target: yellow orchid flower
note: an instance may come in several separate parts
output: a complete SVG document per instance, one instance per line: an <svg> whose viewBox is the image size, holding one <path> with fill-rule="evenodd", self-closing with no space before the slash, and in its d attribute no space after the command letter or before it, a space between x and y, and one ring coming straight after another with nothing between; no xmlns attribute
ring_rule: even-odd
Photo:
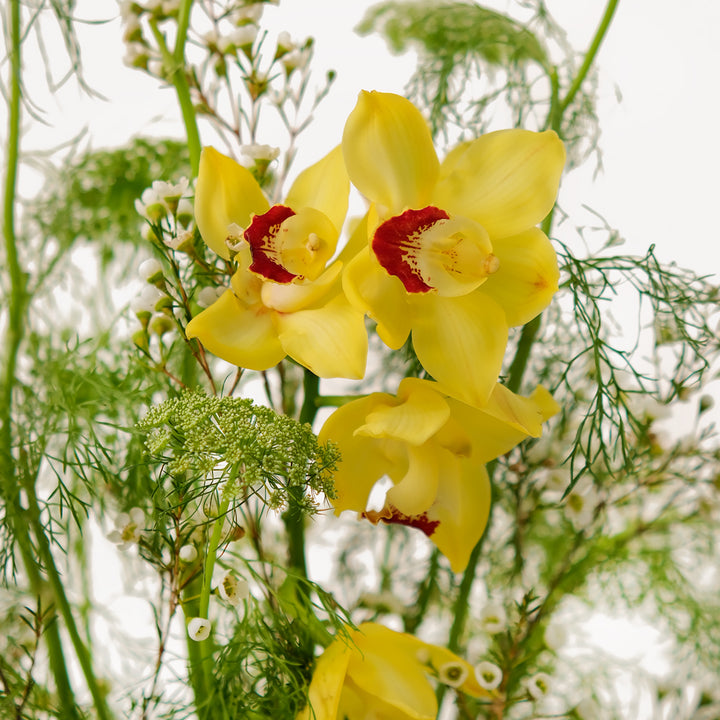
<svg viewBox="0 0 720 720"><path fill-rule="evenodd" d="M454 572L464 571L473 548L484 532L490 510L490 483L484 464L504 454L528 436L540 437L542 423L560 409L547 391L539 385L530 397L518 396L497 383L485 407L480 410L448 396L437 382L407 377L401 382L396 397L385 393L374 393L341 406L328 418L319 434L321 442L332 441L340 448L342 460L334 477L336 497L331 500L337 514L345 510L353 510L372 522L397 523L423 531L448 559ZM392 481L381 510L367 510L368 497L375 483L385 476Z"/></svg>
<svg viewBox="0 0 720 720"><path fill-rule="evenodd" d="M346 124L342 145L350 181L371 201L368 224L370 242L346 267L343 281L349 300L376 321L379 336L393 350L403 346L411 330L415 351L424 368L453 395L478 407L487 402L499 374L510 327L525 324L545 309L557 289L559 276L556 255L546 235L536 225L548 214L554 203L565 159L564 145L553 131L539 133L516 129L490 133L456 147L439 163L427 124L413 104L398 95L363 91Z"/></svg>
<svg viewBox="0 0 720 720"><path fill-rule="evenodd" d="M394 631L375 623L363 623L355 630L347 628L345 633L335 639L318 659L309 689L308 705L298 714L296 720L436 720L438 709L435 692L429 678L433 677L474 697L487 696L487 692L478 684L473 668L465 661L447 649L420 641L412 635Z"/></svg>
<svg viewBox="0 0 720 720"><path fill-rule="evenodd" d="M216 302L192 319L186 329L187 338L197 338L210 352L238 366L255 370L267 370L288 355L320 377L363 378L367 353L367 337L362 312L351 306L341 288L342 261L326 265L333 255L347 210L349 185L340 147L300 174L287 195L285 204L271 206L250 172L230 158L209 147L202 151L195 200L196 222L205 243L222 258L236 261L238 268L231 280L231 287Z"/></svg>

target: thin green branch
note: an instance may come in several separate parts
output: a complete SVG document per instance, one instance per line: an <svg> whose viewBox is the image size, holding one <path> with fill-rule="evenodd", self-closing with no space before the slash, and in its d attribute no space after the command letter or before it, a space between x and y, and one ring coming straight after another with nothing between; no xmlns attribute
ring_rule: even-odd
<svg viewBox="0 0 720 720"><path fill-rule="evenodd" d="M30 524L37 541L37 549L54 596L55 602L73 646L85 680L92 697L97 714L98 720L110 720L113 716L106 703L105 696L98 683L93 670L91 656L79 633L70 605L65 592L64 584L55 564L50 545L40 515L38 500L33 480L28 477L25 487L28 498L28 512Z"/></svg>
<svg viewBox="0 0 720 720"><path fill-rule="evenodd" d="M586 78L595 59L603 40L606 35L618 4L620 0L609 0L602 18L581 66L566 95L560 103L559 110L559 115L561 116L574 99L582 84Z"/></svg>

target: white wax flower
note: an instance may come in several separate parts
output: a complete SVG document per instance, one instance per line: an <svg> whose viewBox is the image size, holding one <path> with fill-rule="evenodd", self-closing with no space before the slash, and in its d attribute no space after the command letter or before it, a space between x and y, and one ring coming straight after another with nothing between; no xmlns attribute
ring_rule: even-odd
<svg viewBox="0 0 720 720"><path fill-rule="evenodd" d="M482 661L475 666L475 673L478 684L485 689L490 691L495 690L501 684L503 676L501 668L492 662L486 661Z"/></svg>
<svg viewBox="0 0 720 720"><path fill-rule="evenodd" d="M221 598L233 606L237 606L243 600L249 596L249 587L247 582L243 579L238 577L232 573L228 572L222 579L218 586L218 591Z"/></svg>
<svg viewBox="0 0 720 720"><path fill-rule="evenodd" d="M194 617L189 620L187 627L188 636L193 640L199 642L205 640L210 636L211 624L207 618Z"/></svg>
<svg viewBox="0 0 720 720"><path fill-rule="evenodd" d="M454 688L460 687L465 681L468 675L468 671L466 666L458 662L449 662L438 668L438 678L440 682Z"/></svg>

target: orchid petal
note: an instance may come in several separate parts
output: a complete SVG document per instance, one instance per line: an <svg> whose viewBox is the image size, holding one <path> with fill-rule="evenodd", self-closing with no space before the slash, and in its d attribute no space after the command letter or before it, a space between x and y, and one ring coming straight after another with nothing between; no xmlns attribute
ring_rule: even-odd
<svg viewBox="0 0 720 720"><path fill-rule="evenodd" d="M386 345L394 350L400 348L406 341L411 329L411 317L407 294L401 281L397 278L389 275L379 264L369 248L365 248L348 264L343 275L343 288L350 302L377 323L377 333Z"/></svg>
<svg viewBox="0 0 720 720"><path fill-rule="evenodd" d="M406 378L401 383L397 394L398 404L394 406L384 405L368 414L365 424L357 428L357 434L377 438L389 437L417 446L421 445L430 439L449 419L450 410L444 397L438 392L434 383L414 378Z"/></svg>
<svg viewBox="0 0 720 720"><path fill-rule="evenodd" d="M486 463L504 454L528 437L539 437L541 433L541 424L559 411L559 407L547 391L539 385L530 397L516 395L500 384L496 384L487 405L480 410L448 398L453 418L467 431L470 436L477 439L473 446L473 460L482 463Z"/></svg>
<svg viewBox="0 0 720 720"><path fill-rule="evenodd" d="M417 516L426 513L436 499L441 473L445 482L444 475L445 467L443 462L449 453L430 442L424 445L408 447L408 469L406 475L396 484L388 490L386 497L386 504L397 509L402 514L409 517Z"/></svg>
<svg viewBox="0 0 720 720"><path fill-rule="evenodd" d="M389 406L396 402L395 398L385 393L374 393L366 397L359 398L336 409L325 422L319 434L319 441L324 443L331 441L338 446L341 452L341 458L334 476L335 497L331 499L337 515L344 510L352 509L362 513L366 508L370 492L377 481L391 470L386 456L383 451L383 445L375 439L356 434L356 429L364 424L367 416L377 408Z"/></svg>
<svg viewBox="0 0 720 720"><path fill-rule="evenodd" d="M410 207L421 207L428 204L432 190L437 180L439 165L428 126L418 109L406 99L394 94L362 91L359 96L357 104L349 116L345 127L342 146L348 173L352 182L365 196L395 212Z"/></svg>
<svg viewBox="0 0 720 720"><path fill-rule="evenodd" d="M517 129L488 133L465 145L462 150L448 156L441 171L442 177L433 196L433 201L450 213L464 215L475 220L485 227L492 238L512 236L538 223L552 210L565 161L564 145L553 131L538 133Z"/></svg>
<svg viewBox="0 0 720 720"><path fill-rule="evenodd" d="M532 228L520 234L493 241L493 252L499 260L499 268L482 287L482 292L491 297L504 309L510 327L523 325L538 315L547 307L558 288L559 272L556 253L546 235L539 228Z"/></svg>
<svg viewBox="0 0 720 720"><path fill-rule="evenodd" d="M457 458L452 458L454 467L448 463L444 467L443 481L439 486L436 501L427 513L429 521L439 521L430 539L448 559L454 572L461 572L465 570L472 550L480 539L485 529L489 515L491 497L490 480L484 465L480 464L458 462Z"/></svg>
<svg viewBox="0 0 720 720"><path fill-rule="evenodd" d="M350 643L343 638L338 638L329 645L317 660L308 693L308 704L297 716L295 720L337 720L342 689L346 678L347 669L352 650Z"/></svg>
<svg viewBox="0 0 720 720"><path fill-rule="evenodd" d="M364 623L359 628L359 632L352 633L357 649L350 657L347 671L354 684L372 697L373 706L378 699L383 703L379 706L390 705L395 711L394 716L398 717L397 710L404 714L399 717L415 720L434 720L437 714L437 703L434 691L427 678L424 668L417 659L418 651L425 649L425 644L409 635L399 638L394 636L401 635L379 625Z"/></svg>
<svg viewBox="0 0 720 720"><path fill-rule="evenodd" d="M297 212L306 207L315 209L323 213L333 224L338 234L342 227L347 213L349 190L349 181L343 158L342 147L338 146L322 159L302 172L297 178L288 192L285 203Z"/></svg>
<svg viewBox="0 0 720 720"><path fill-rule="evenodd" d="M443 391L471 405L480 407L487 402L500 372L507 341L508 330L503 311L493 299L483 294L481 289L464 296L448 298L433 295L413 297L412 335L414 348L422 365L440 384Z"/></svg>
<svg viewBox="0 0 720 720"><path fill-rule="evenodd" d="M201 154L194 205L196 224L205 243L216 253L224 259L230 259L230 252L225 241L228 236L228 228L232 223L242 228L247 227L253 214L261 214L267 211L269 204L257 182L249 171L230 158L220 153L211 147L205 147Z"/></svg>
<svg viewBox="0 0 720 720"><path fill-rule="evenodd" d="M275 317L279 340L287 354L319 377L360 379L364 377L367 357L368 341L363 316L349 304L341 293L327 304L318 308L302 310L287 314L277 313Z"/></svg>
<svg viewBox="0 0 720 720"><path fill-rule="evenodd" d="M207 350L219 357L240 367L261 371L273 367L285 357L286 353L277 337L270 312L259 305L249 307L240 302L231 290L227 290L218 300L190 321L186 329L186 337L197 338Z"/></svg>
<svg viewBox="0 0 720 720"><path fill-rule="evenodd" d="M268 307L281 313L291 313L317 305L324 299L328 298L331 293L336 293L333 287L337 282L337 291L340 287L338 280L342 269L342 263L336 262L326 269L324 273L314 281L298 282L283 284L271 282L263 283L261 293L262 303Z"/></svg>

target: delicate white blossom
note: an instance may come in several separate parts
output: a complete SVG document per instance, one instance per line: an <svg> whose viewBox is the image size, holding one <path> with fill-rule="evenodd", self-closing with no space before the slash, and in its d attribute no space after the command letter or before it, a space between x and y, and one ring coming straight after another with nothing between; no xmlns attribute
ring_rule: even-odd
<svg viewBox="0 0 720 720"><path fill-rule="evenodd" d="M540 672L524 680L525 687L530 696L535 700L541 700L548 694L551 683L551 677L546 673Z"/></svg>
<svg viewBox="0 0 720 720"><path fill-rule="evenodd" d="M194 617L189 620L187 627L188 636L193 640L199 642L205 640L210 636L211 624L207 618Z"/></svg>
<svg viewBox="0 0 720 720"><path fill-rule="evenodd" d="M243 578L238 578L234 573L227 572L217 587L220 597L231 605L236 606L249 596L249 587L247 582Z"/></svg>
<svg viewBox="0 0 720 720"><path fill-rule="evenodd" d="M438 678L440 682L451 687L456 688L460 687L466 681L468 674L467 667L463 664L456 662L449 662L438 668Z"/></svg>
<svg viewBox="0 0 720 720"><path fill-rule="evenodd" d="M478 684L485 689L491 691L496 689L502 683L503 675L501 668L495 664L488 661L482 661L475 666L475 674Z"/></svg>
<svg viewBox="0 0 720 720"><path fill-rule="evenodd" d="M145 514L142 509L135 507L126 512L122 512L117 516L115 528L107 535L108 539L122 548L138 543L142 536L145 525Z"/></svg>
<svg viewBox="0 0 720 720"><path fill-rule="evenodd" d="M504 606L497 602L490 601L481 609L479 621L481 628L486 632L493 634L503 631L507 625L507 614Z"/></svg>

